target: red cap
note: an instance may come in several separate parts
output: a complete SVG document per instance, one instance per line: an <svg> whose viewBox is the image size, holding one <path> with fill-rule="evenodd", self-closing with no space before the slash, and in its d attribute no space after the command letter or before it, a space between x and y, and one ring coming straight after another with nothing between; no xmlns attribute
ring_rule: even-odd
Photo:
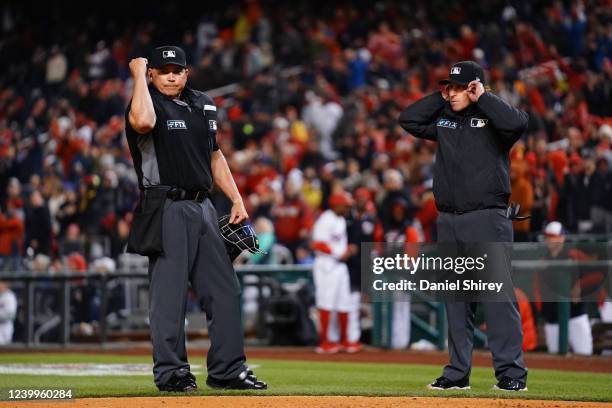
<svg viewBox="0 0 612 408"><path fill-rule="evenodd" d="M372 195L370 191L365 187L360 187L354 191L353 196L356 199L362 198L368 201L372 199Z"/></svg>
<svg viewBox="0 0 612 408"><path fill-rule="evenodd" d="M344 191L338 191L340 192L333 193L329 198L329 205L330 207L346 205L344 206L350 206L354 203L352 198L350 194Z"/></svg>

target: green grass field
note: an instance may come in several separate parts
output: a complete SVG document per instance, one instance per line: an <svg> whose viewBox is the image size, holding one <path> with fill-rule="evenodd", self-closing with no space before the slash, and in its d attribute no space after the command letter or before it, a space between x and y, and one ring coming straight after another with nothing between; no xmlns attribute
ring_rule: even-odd
<svg viewBox="0 0 612 408"><path fill-rule="evenodd" d="M255 373L269 384L269 390L256 394L273 395L351 395L374 396L443 396L488 397L612 402L612 376L608 374L567 372L548 370L530 370L528 387L529 391L518 393L506 393L490 389L495 381L492 369L474 368L471 378L472 391L466 392L436 392L425 389L426 383L439 375L440 367L425 365L288 361L270 360L253 360L249 363L258 366ZM2 374L0 378L0 388L26 388L45 389L72 388L77 397L128 396L154 396L159 394L152 382L152 375L110 376L62 376ZM0 365L11 364L64 364L71 363L126 364L151 363L150 357L74 354L27 353L0 355ZM204 385L205 375L201 370L193 370L201 389L197 394L204 395L248 395L254 392L224 392L211 390ZM204 364L203 359L192 358L192 364Z"/></svg>

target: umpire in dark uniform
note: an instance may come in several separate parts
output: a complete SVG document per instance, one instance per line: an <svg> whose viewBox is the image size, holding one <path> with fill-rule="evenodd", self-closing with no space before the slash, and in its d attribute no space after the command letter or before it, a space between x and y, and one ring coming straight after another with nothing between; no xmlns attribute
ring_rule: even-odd
<svg viewBox="0 0 612 408"><path fill-rule="evenodd" d="M133 96L126 110L126 135L141 190L141 198L135 213L127 250L149 256L150 327L153 350L155 384L162 391L191 391L197 388L187 359L184 324L187 291L190 284L198 297L206 313L211 344L207 359L208 376L207 385L216 388L239 389L266 389L266 384L258 380L245 364L238 281L219 230L217 214L209 197L214 184L232 200L230 223L238 224L249 217L224 157L216 142L217 110L213 100L205 94L187 87L188 70L184 51L179 47L165 46L154 49L149 59L137 58L128 63L134 82Z"/></svg>
<svg viewBox="0 0 612 408"><path fill-rule="evenodd" d="M513 242L512 217L508 204L510 194L509 165L509 151L526 129L528 118L526 113L514 108L495 95L485 90L484 70L475 62L463 61L452 65L448 79L440 81L443 90L424 97L403 111L399 118L400 125L415 137L437 141L433 190L437 207L440 212L437 224L438 242L470 243ZM522 348L522 328L519 311L515 301L482 303L487 327L488 342L492 353L498 389L510 391L526 390L527 370L523 361ZM450 363L443 369L443 375L428 386L432 389L468 389L473 345L475 304L471 302L446 302ZM512 268L507 245L502 245L505 249L501 257L502 271L494 271L509 277Z"/></svg>

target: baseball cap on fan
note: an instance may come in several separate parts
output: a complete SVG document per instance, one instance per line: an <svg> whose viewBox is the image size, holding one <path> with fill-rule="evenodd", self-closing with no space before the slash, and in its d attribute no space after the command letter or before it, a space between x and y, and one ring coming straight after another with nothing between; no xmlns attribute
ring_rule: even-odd
<svg viewBox="0 0 612 408"><path fill-rule="evenodd" d="M467 86L472 80L479 80L484 86L485 82L484 70L480 65L473 61L462 61L453 65L450 70L448 78L438 81L439 85L446 85L450 83Z"/></svg>
<svg viewBox="0 0 612 408"><path fill-rule="evenodd" d="M180 66L186 69L187 65L186 60L186 55L183 49L179 47L175 46L163 46L155 48L152 52L149 59L148 64L150 68L160 68L165 65L172 64Z"/></svg>

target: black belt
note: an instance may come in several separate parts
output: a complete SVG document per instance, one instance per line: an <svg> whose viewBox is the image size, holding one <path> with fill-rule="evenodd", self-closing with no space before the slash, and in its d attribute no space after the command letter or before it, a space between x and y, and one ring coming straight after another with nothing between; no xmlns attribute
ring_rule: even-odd
<svg viewBox="0 0 612 408"><path fill-rule="evenodd" d="M448 213L456 215L460 215L476 211L478 211L490 209L506 209L506 207L492 206L491 207L487 207L474 209L466 210L448 209L440 210L441 212Z"/></svg>
<svg viewBox="0 0 612 408"><path fill-rule="evenodd" d="M519 216L520 208L520 204L516 203L512 203L507 207L493 206L471 210L463 210L449 209L441 210L441 212L452 213L450 214L459 215L464 214L475 211L490 209L502 209L506 211L505 217L513 220L520 221L525 220L531 218L531 216Z"/></svg>
<svg viewBox="0 0 612 408"><path fill-rule="evenodd" d="M199 202L202 202L211 195L207 190L186 190L179 187L173 187L167 191L167 198L168 198L174 201L185 200L191 200Z"/></svg>
<svg viewBox="0 0 612 408"><path fill-rule="evenodd" d="M148 189L162 190L166 190L166 197L174 201L187 200L191 200L199 202L203 202L205 199L210 197L210 192L205 190L187 190L179 187L169 186L155 186Z"/></svg>

